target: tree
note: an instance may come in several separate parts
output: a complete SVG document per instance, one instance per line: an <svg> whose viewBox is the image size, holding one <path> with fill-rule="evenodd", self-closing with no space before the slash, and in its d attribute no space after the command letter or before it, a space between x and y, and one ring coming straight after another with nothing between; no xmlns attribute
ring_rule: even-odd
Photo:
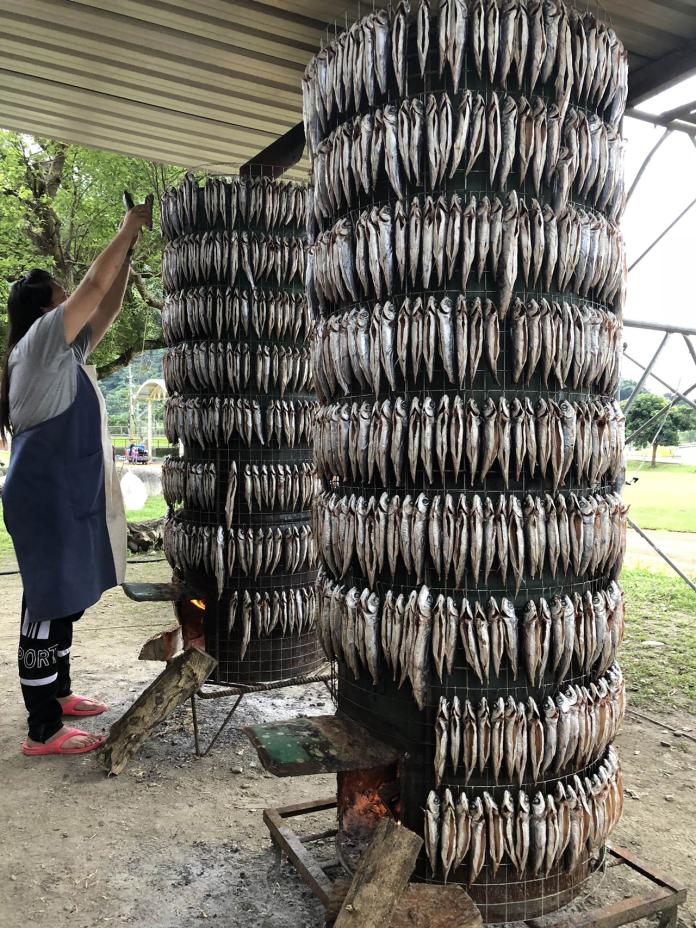
<svg viewBox="0 0 696 928"><path fill-rule="evenodd" d="M629 379L621 379L619 400L622 402L628 399L637 385L637 381ZM647 392L643 386L639 392L641 393Z"/></svg>
<svg viewBox="0 0 696 928"><path fill-rule="evenodd" d="M113 235L123 214L122 192L127 188L140 202L147 192L154 192L157 201L165 187L179 179L182 170L52 140L0 130L0 330L3 337L6 325L6 301L10 284L33 266L43 267L55 274L68 291L75 287L95 257ZM159 312L162 306L160 271L163 242L157 230L141 236L133 262L133 270L122 313L95 353L94 360L100 378L130 362L133 355L145 349L163 347Z"/></svg>
<svg viewBox="0 0 696 928"><path fill-rule="evenodd" d="M652 459L651 466L655 466L658 445L670 446L679 444L679 431L696 427L696 411L682 402L673 405L664 397L646 392L637 396L627 415L626 424L626 437L632 437L630 443L640 450L652 444Z"/></svg>

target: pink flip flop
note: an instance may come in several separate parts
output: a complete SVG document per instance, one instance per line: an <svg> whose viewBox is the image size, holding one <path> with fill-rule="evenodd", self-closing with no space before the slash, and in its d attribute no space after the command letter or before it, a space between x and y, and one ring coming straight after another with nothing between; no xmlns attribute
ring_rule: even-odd
<svg viewBox="0 0 696 928"><path fill-rule="evenodd" d="M72 694L66 702L62 704L62 716L83 717L95 716L101 714L107 710L108 706L88 699L88 697ZM95 702L94 707L90 709L77 709L76 707L79 703L86 701Z"/></svg>
<svg viewBox="0 0 696 928"><path fill-rule="evenodd" d="M105 737L100 736L92 743L77 747L63 747L66 741L73 737L80 735L89 735L89 733L76 728L67 728L60 736L51 741L42 744L30 745L25 741L22 745L22 753L27 756L66 755L74 755L88 753L100 747L106 741Z"/></svg>

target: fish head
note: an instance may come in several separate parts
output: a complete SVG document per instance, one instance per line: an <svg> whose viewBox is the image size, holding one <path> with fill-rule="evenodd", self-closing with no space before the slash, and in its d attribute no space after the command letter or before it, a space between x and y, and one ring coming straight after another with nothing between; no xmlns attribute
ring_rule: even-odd
<svg viewBox="0 0 696 928"><path fill-rule="evenodd" d="M537 792L534 797L532 803L532 815L537 818L544 817L546 812L546 803L543 795L541 792Z"/></svg>

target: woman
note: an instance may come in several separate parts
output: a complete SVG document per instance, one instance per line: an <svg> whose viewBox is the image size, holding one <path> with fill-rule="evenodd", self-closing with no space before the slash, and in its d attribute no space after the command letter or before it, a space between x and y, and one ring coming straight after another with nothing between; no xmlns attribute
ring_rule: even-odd
<svg viewBox="0 0 696 928"><path fill-rule="evenodd" d="M71 692L70 657L73 623L110 588L122 582L125 569L126 527L119 487L114 475L102 397L93 370L84 365L119 313L128 281L131 251L143 226L151 224L152 204L148 201L129 210L115 238L99 256L70 297L46 271L33 270L12 286L8 302L8 333L0 400L0 438L12 432L11 460L2 495L4 518L15 548L24 586L19 651L20 683L29 718L29 734L21 749L25 755L82 754L101 746L104 739L64 724L63 718L99 715L107 706Z"/></svg>

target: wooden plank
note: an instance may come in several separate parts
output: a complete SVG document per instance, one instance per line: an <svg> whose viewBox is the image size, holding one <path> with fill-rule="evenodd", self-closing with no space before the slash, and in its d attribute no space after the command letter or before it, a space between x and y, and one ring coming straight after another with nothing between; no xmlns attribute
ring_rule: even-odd
<svg viewBox="0 0 696 928"><path fill-rule="evenodd" d="M483 923L480 911L471 898L461 886L444 886L412 883L407 888L400 900L389 924L389 928L482 928Z"/></svg>
<svg viewBox="0 0 696 928"><path fill-rule="evenodd" d="M147 639L143 645L137 659L144 660L169 661L183 649L183 638L181 626L177 623L164 629Z"/></svg>
<svg viewBox="0 0 696 928"><path fill-rule="evenodd" d="M263 815L263 819L271 834L273 841L281 848L298 872L300 876L324 906L328 905L331 898L332 886L331 882L314 858L304 847L300 839L292 829L285 824L277 809L265 809Z"/></svg>
<svg viewBox="0 0 696 928"><path fill-rule="evenodd" d="M218 662L206 652L194 648L184 652L172 661L166 668L146 689L120 719L112 725L107 741L98 752L98 762L109 774L120 774L130 759L156 726L166 719L181 703L192 696L206 680Z"/></svg>
<svg viewBox="0 0 696 928"><path fill-rule="evenodd" d="M552 928L619 928L623 925L637 921L676 906L677 902L675 895L664 888L640 895L631 896L613 904L590 910L586 913L559 919L553 923ZM532 928L549 928L545 920L530 919L525 924Z"/></svg>
<svg viewBox="0 0 696 928"><path fill-rule="evenodd" d="M289 776L334 773L359 769L386 767L396 762L400 756L397 751L374 738L366 729L349 719L335 716L314 716L263 725L250 726L244 729L257 751L262 764L266 770L277 776Z"/></svg>
<svg viewBox="0 0 696 928"><path fill-rule="evenodd" d="M687 889L686 885L672 876L664 872L639 858L625 847L619 846L609 846L608 850L613 856L654 883L670 889L679 896L678 903L685 901Z"/></svg>
<svg viewBox="0 0 696 928"><path fill-rule="evenodd" d="M387 818L383 818L376 827L372 841L360 860L350 887L335 923L335 928L380 928L389 923L403 893L407 886L423 842L420 836Z"/></svg>
<svg viewBox="0 0 696 928"><path fill-rule="evenodd" d="M306 814L316 813L329 810L337 807L337 800L335 796L320 800L312 800L281 807L276 810L283 819L295 817Z"/></svg>

